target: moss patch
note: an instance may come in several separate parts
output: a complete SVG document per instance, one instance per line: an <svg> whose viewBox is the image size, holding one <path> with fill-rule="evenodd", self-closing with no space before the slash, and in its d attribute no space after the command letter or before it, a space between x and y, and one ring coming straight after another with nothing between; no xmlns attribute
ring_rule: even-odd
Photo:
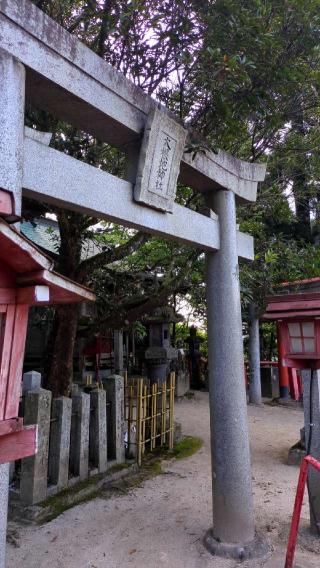
<svg viewBox="0 0 320 568"><path fill-rule="evenodd" d="M185 398L189 400L190 399L194 399L195 395L196 394L192 391L187 391L184 396Z"/></svg>
<svg viewBox="0 0 320 568"><path fill-rule="evenodd" d="M117 464L116 464L108 469L108 474L111 474L128 469L132 464L133 463L126 462L125 463Z"/></svg>
<svg viewBox="0 0 320 568"><path fill-rule="evenodd" d="M197 437L187 436L181 440L181 441L174 445L174 449L169 452L168 457L173 457L176 459L183 459L189 457L193 455L200 450L203 445L203 440Z"/></svg>
<svg viewBox="0 0 320 568"><path fill-rule="evenodd" d="M135 465L128 463L115 465L108 470L107 474L101 474L93 476L86 480L79 482L72 486L50 497L39 505L40 510L36 522L40 524L51 521L67 510L76 505L81 504L98 497L104 499L109 499L115 496L121 496L126 495L129 491L142 485L146 480L162 474L162 461L172 459L183 459L193 455L203 446L203 441L198 437L187 436L170 450L166 447L159 448L152 452L145 454L141 467L137 470ZM122 476L120 472L124 470L129 470L123 472Z"/></svg>

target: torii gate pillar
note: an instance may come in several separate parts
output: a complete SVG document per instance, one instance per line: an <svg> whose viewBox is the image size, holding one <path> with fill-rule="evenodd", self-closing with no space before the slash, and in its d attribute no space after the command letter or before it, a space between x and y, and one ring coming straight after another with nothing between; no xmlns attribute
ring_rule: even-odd
<svg viewBox="0 0 320 568"><path fill-rule="evenodd" d="M83 301L92 301L96 298L89 290L54 272L53 262L20 234L17 227L11 228L8 222L13 223L20 219L23 181L24 143L25 67L11 55L0 49L0 568L5 568L5 560L9 475L9 463L35 454L37 450L37 425L24 427L22 418L18 417L24 351L28 317L28 310L30 306L78 302Z"/></svg>
<svg viewBox="0 0 320 568"><path fill-rule="evenodd" d="M14 206L15 213L19 215L21 208L23 151L25 74L24 66L0 48L0 149L1 163L0 188L13 192L15 201ZM9 463L0 465L0 567L4 568L5 564L6 536L9 480ZM12 206L8 202L8 213Z"/></svg>
<svg viewBox="0 0 320 568"><path fill-rule="evenodd" d="M207 254L207 302L210 404L212 470L213 508L213 528L208 531L205 538L205 544L211 552L220 556L230 556L240 560L259 555L259 539L255 538L250 457L245 386L238 259L236 243L236 216L235 193L224 190L220 190L214 193L206 194L207 205L218 214L220 223L220 249L216 252Z"/></svg>
<svg viewBox="0 0 320 568"><path fill-rule="evenodd" d="M22 184L24 141L24 122L25 100L25 68L21 63L0 48L0 152L1 160L0 183L0 188L13 193L14 197L14 202L13 206L16 217L20 215L21 211Z"/></svg>
<svg viewBox="0 0 320 568"><path fill-rule="evenodd" d="M0 464L0 567L5 568L6 539L7 527L7 517L8 503L9 481L9 464L8 463L4 464Z"/></svg>

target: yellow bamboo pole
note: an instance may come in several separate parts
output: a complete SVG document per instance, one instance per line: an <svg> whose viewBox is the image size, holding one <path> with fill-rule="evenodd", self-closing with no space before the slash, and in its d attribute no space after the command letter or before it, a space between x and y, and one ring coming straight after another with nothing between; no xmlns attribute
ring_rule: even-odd
<svg viewBox="0 0 320 568"><path fill-rule="evenodd" d="M162 402L161 409L162 407L161 414L161 445L165 444L166 438L166 387L166 380L162 385L161 394L162 392L161 401Z"/></svg>
<svg viewBox="0 0 320 568"><path fill-rule="evenodd" d="M153 382L152 386L152 390L151 417L151 450L155 448L156 444L156 425L157 403L157 384Z"/></svg>
<svg viewBox="0 0 320 568"><path fill-rule="evenodd" d="M175 382L175 373L171 371L170 376L170 386L169 407L169 449L173 449L174 439L174 404Z"/></svg>
<svg viewBox="0 0 320 568"><path fill-rule="evenodd" d="M137 461L139 466L141 466L142 458L142 422L143 406L142 408L143 402L143 379L138 379L137 390L137 429L136 427L137 433Z"/></svg>
<svg viewBox="0 0 320 568"><path fill-rule="evenodd" d="M146 429L147 409L147 387L144 383L143 390L143 410L142 421L143 419L142 426L142 452L144 455L145 451Z"/></svg>
<svg viewBox="0 0 320 568"><path fill-rule="evenodd" d="M127 387L128 397L128 449L130 453L131 451L131 432L133 421L133 396L134 394L132 385L131 385Z"/></svg>

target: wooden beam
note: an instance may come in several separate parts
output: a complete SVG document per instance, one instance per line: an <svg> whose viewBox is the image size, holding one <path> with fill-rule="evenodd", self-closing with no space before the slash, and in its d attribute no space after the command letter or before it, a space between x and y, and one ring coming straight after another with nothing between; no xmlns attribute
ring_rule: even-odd
<svg viewBox="0 0 320 568"><path fill-rule="evenodd" d="M274 312L266 313L260 318L264 321L266 320L271 321L284 320L293 319L306 320L315 318L320 317L320 307L316 310L312 310L308 311L304 310L300 311L294 311Z"/></svg>
<svg viewBox="0 0 320 568"><path fill-rule="evenodd" d="M320 309L320 298L315 300L309 299L311 300L302 300L300 301L296 300L288 302L285 301L273 303L268 304L266 311L268 313L272 312L285 311L301 310Z"/></svg>
<svg viewBox="0 0 320 568"><path fill-rule="evenodd" d="M2 189L0 189L0 214L2 215L9 216L13 214L13 201L12 194L9 192Z"/></svg>
<svg viewBox="0 0 320 568"><path fill-rule="evenodd" d="M14 327L13 334L10 338L11 344L11 354L6 397L5 415L5 419L14 418L18 416L19 405L21 389L23 362L28 321L28 314L29 306L21 304L16 306L14 320Z"/></svg>
<svg viewBox="0 0 320 568"><path fill-rule="evenodd" d="M133 201L133 191L132 184L99 169L82 162L29 138L25 138L25 154L24 163L23 194L30 197L97 217L174 240L206 250L219 250L219 222L175 203L172 214L164 213L138 204ZM238 231L238 256L249 259L253 259L253 238Z"/></svg>
<svg viewBox="0 0 320 568"><path fill-rule="evenodd" d="M29 306L33 305L37 305L43 303L47 304L50 303L50 291L48 286L40 285L36 285L17 289L17 304L28 304Z"/></svg>
<svg viewBox="0 0 320 568"><path fill-rule="evenodd" d="M320 306L320 291L309 291L311 292L296 293L292 293L288 294L286 293L278 294L267 297L268 306L272 304L276 304L280 302L288 302L288 303L297 301L308 300L318 300Z"/></svg>
<svg viewBox="0 0 320 568"><path fill-rule="evenodd" d="M22 430L11 433L0 437L0 464L7 463L33 455L37 453L37 426L27 426Z"/></svg>
<svg viewBox="0 0 320 568"><path fill-rule="evenodd" d="M62 303L69 303L83 301L94 301L97 297L89 289L55 272L47 270L39 270L21 274L17 276L17 284L24 287L18 289L18 297L21 301L25 298L31 301L34 297L33 288L48 288L50 292L50 296L48 300L43 297L42 302L47 304ZM36 283L38 284L35 286L27 286ZM39 299L35 302L39 304Z"/></svg>
<svg viewBox="0 0 320 568"><path fill-rule="evenodd" d="M0 437L6 435L10 434L14 432L19 431L23 429L23 418L14 418L8 420L0 421Z"/></svg>
<svg viewBox="0 0 320 568"><path fill-rule="evenodd" d="M14 304L16 301L16 289L14 288L0 288L0 305Z"/></svg>
<svg viewBox="0 0 320 568"><path fill-rule="evenodd" d="M10 369L12 346L12 342L14 330L16 305L8 305L6 312L4 335L1 355L0 360L0 378L1 376L0 385L0 421L5 420L5 415L6 403ZM20 384L21 382L21 376L20 378Z"/></svg>

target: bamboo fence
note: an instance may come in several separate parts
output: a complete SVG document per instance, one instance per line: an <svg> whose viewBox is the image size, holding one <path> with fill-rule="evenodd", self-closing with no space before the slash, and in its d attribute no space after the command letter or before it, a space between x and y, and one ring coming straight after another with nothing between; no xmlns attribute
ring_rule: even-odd
<svg viewBox="0 0 320 568"><path fill-rule="evenodd" d="M142 378L129 378L125 375L125 418L127 426L127 441L129 452L134 445L136 458L139 466L141 465L142 457L145 453L146 449L153 450L158 446L168 445L169 449L173 449L174 435L174 406L175 384L175 373L171 372L168 380L161 384L156 383L150 384L150 381Z"/></svg>

